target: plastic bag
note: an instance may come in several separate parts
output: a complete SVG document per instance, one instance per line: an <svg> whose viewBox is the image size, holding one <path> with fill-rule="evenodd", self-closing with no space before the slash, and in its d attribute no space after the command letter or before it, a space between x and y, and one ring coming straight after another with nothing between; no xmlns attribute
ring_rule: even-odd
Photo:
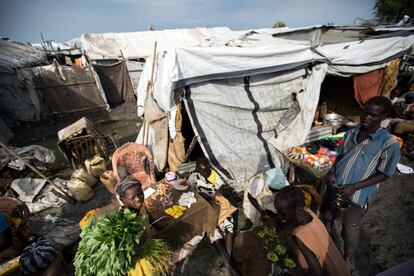
<svg viewBox="0 0 414 276"><path fill-rule="evenodd" d="M88 172L89 173L94 176L97 177L98 177L105 172L106 168L105 163L105 159L104 159L98 155L96 155L91 159L85 160L85 166Z"/></svg>
<svg viewBox="0 0 414 276"><path fill-rule="evenodd" d="M72 179L66 183L69 189L76 199L76 200L81 201L81 202L90 200L94 195L94 194L90 186L83 181L79 179Z"/></svg>
<svg viewBox="0 0 414 276"><path fill-rule="evenodd" d="M114 188L116 184L116 180L113 174L113 171L111 170L107 170L100 176L100 180L103 185L104 183L104 185L109 192L113 194L115 193Z"/></svg>
<svg viewBox="0 0 414 276"><path fill-rule="evenodd" d="M82 168L73 172L72 177L74 179L78 179L84 182L89 186L92 187L96 184L97 180L94 176L89 173L88 172L86 169Z"/></svg>

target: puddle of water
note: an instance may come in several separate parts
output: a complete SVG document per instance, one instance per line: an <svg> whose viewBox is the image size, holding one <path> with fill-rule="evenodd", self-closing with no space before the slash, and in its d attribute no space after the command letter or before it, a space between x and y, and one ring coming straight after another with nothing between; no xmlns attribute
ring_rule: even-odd
<svg viewBox="0 0 414 276"><path fill-rule="evenodd" d="M113 121L115 122L111 122L100 125L98 125L98 129L104 134L110 134L112 133L119 146L127 142L135 142L139 130L143 122L139 121Z"/></svg>

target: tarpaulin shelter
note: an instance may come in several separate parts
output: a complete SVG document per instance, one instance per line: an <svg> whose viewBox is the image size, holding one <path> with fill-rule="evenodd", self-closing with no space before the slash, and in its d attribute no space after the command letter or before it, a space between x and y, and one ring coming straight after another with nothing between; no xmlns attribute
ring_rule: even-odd
<svg viewBox="0 0 414 276"><path fill-rule="evenodd" d="M410 35L369 39L358 30L354 30L345 38L338 39L336 43L332 34L328 44L319 43L322 36L311 35L309 41L276 38L272 36L279 31L249 32L243 35L226 33L226 38L234 37L225 43L218 39L207 47L173 47L157 54L155 63L153 92L147 96L147 84L151 77L152 58L148 58L142 74L138 91L138 113L142 115L145 102L145 113L144 118L148 117L147 102L155 102L168 116L170 137L174 138L181 129L176 129L177 95L181 96L193 130L204 153L219 172L236 190L242 190L249 179L259 172L275 166L279 166L278 152L303 143L311 128L320 93L321 84L327 72L338 75L351 75L364 73L386 67L390 61L405 54L413 44L413 36ZM151 123L148 131L153 137L148 146L154 147L157 128L151 129ZM137 142L143 142L143 129ZM284 29L278 33L291 31ZM336 35L340 36L340 31L336 30Z"/></svg>
<svg viewBox="0 0 414 276"><path fill-rule="evenodd" d="M155 41L159 44L157 47L159 51L179 47L203 46L210 43L212 40L232 31L226 27L220 27L218 28L204 28L182 29L177 29L154 31L136 32L91 34L83 34L80 39L72 40L67 43L78 46L92 60L115 59L130 59L145 58L152 55Z"/></svg>
<svg viewBox="0 0 414 276"><path fill-rule="evenodd" d="M108 62L99 61L94 64L94 68L99 77L101 84L109 105L117 105L121 104L125 102L135 102L134 91L128 70L127 62L123 60L108 63Z"/></svg>
<svg viewBox="0 0 414 276"><path fill-rule="evenodd" d="M157 42L157 50L161 51L175 47L205 46L218 39L222 38L224 34L231 33L230 29L226 27L221 27L217 28L173 29L169 30L138 32L90 34L84 34L80 38L71 40L66 42L73 47L80 47L82 50L95 65L104 90L107 96L109 104L114 105L118 104L127 100L130 94L130 87L132 87L134 93L137 94L138 85L143 65L143 60L153 54L155 42ZM126 66L129 78L124 74L124 65L123 61L126 61Z"/></svg>
<svg viewBox="0 0 414 276"><path fill-rule="evenodd" d="M71 113L99 108L106 108L107 106L105 95L101 92L98 86L93 72L89 67L81 68L74 66L66 66L55 63L54 64L27 69L32 74L36 89L39 91L43 107L43 114L57 113L60 114Z"/></svg>
<svg viewBox="0 0 414 276"><path fill-rule="evenodd" d="M19 121L30 122L37 120L40 115L41 108L37 93L31 78L24 73L24 68L47 63L45 54L26 44L15 42L4 39L0 39L0 130L1 142L6 143L14 136L8 127L12 127L18 125Z"/></svg>
<svg viewBox="0 0 414 276"><path fill-rule="evenodd" d="M4 121L9 126L14 126L20 121L28 122L33 121L39 118L41 109L36 90L33 88L33 84L30 76L25 75L22 69L47 63L45 54L37 50L30 45L11 41L3 39L0 39L0 115Z"/></svg>
<svg viewBox="0 0 414 276"><path fill-rule="evenodd" d="M326 64L315 64L309 42L292 42L256 34L253 40L241 47L228 47L224 46L175 48L157 55L154 83L153 98L164 111L170 114L169 131L174 139L176 103L173 90L181 89L186 110L199 143L205 155L209 158L213 165L232 185L236 190L242 190L248 179L267 168L280 166L278 152L305 140L307 133L311 126L319 95L320 85L326 73ZM139 98L145 91L145 81L151 75L145 66L142 79L143 88L139 90Z"/></svg>
<svg viewBox="0 0 414 276"><path fill-rule="evenodd" d="M70 113L102 107L107 108L105 95L100 91L96 75L89 67L80 68L79 66L64 66L57 63L50 64L46 53L35 48L30 45L1 39L0 42L0 114L3 124L1 123L2 133L6 134L5 126L12 127L18 126L20 122L34 122L51 113ZM50 51L45 51L49 54L53 53ZM10 135L4 135L4 137L10 137Z"/></svg>

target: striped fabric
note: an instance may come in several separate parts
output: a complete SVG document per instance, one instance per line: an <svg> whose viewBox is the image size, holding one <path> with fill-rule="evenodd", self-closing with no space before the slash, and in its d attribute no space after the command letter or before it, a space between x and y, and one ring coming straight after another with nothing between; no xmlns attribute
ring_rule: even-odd
<svg viewBox="0 0 414 276"><path fill-rule="evenodd" d="M370 137L359 144L357 142L357 135L360 129L359 126L352 129L345 134L343 142L338 150L338 160L335 173L338 184L354 184L366 179L375 174L381 172L390 178L395 172L396 166L400 157L400 150L398 142L390 135L386 129L381 128L375 133L370 135ZM350 197L351 201L364 207L369 198L378 190L379 184L373 185L357 191Z"/></svg>

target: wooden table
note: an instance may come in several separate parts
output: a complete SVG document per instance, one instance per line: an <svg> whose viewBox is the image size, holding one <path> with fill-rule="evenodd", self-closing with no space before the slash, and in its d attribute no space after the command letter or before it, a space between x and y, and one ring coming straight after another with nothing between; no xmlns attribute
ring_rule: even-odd
<svg viewBox="0 0 414 276"><path fill-rule="evenodd" d="M285 158L290 162L290 168L288 169L292 170L293 168L293 172L292 173L294 174L294 172L295 167L299 167L305 170L313 176L319 180L323 178L328 172L330 170L318 170L313 168L302 160L303 159L296 160L298 159L292 159L286 154L284 154ZM289 173L289 182L291 182L291 178L290 180L291 175ZM293 176L292 175L293 179L292 183L294 180L294 175Z"/></svg>

